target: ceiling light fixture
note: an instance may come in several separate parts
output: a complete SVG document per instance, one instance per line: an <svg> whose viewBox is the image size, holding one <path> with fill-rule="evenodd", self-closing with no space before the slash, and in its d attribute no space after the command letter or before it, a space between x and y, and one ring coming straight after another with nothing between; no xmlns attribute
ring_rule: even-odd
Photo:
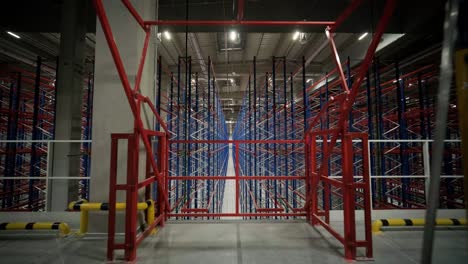
<svg viewBox="0 0 468 264"><path fill-rule="evenodd" d="M8 31L5 32L12 36L18 39L22 38L18 35L12 32Z"/></svg>
<svg viewBox="0 0 468 264"><path fill-rule="evenodd" d="M300 35L300 32L298 31L296 31L293 36L293 39L294 41L298 39Z"/></svg>
<svg viewBox="0 0 468 264"><path fill-rule="evenodd" d="M361 40L365 38L368 34L368 32L366 32L362 34L358 39L359 40Z"/></svg>
<svg viewBox="0 0 468 264"><path fill-rule="evenodd" d="M237 35L235 31L231 31L229 35L231 41L235 41L237 37Z"/></svg>
<svg viewBox="0 0 468 264"><path fill-rule="evenodd" d="M164 31L164 36L167 40L171 40L171 35L168 31Z"/></svg>

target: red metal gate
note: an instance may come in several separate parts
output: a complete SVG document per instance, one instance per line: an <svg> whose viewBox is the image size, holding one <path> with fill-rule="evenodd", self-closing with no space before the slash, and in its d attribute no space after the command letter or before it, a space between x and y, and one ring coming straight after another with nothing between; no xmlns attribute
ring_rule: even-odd
<svg viewBox="0 0 468 264"><path fill-rule="evenodd" d="M202 218L215 217L299 217L304 217L307 215L305 207L289 208L291 212L287 212L281 208L277 207L265 208L258 207L256 203L255 213L245 213L240 208L240 185L248 181L273 181L296 180L306 180L306 175L271 175L267 176L251 175L243 175L240 170L239 151L240 145L255 144L293 144L304 143L304 140L173 140L168 144L232 144L234 148L234 158L235 176L205 175L190 176L184 175L168 176L167 181L189 181L200 180L235 181L235 211L226 213L215 213L209 212L209 208L191 208L189 205L183 208L181 213L177 213L173 212L175 206L172 206L168 213L168 217L198 217Z"/></svg>
<svg viewBox="0 0 468 264"><path fill-rule="evenodd" d="M345 133L341 138L339 145L340 149L332 154L333 148L328 145L329 131L310 133L308 140L308 174L310 185L309 193L310 199L308 219L312 225L321 225L345 246L345 257L348 259L356 259L356 249L359 247L366 247L366 258L372 258L373 254L371 224L371 214L369 162L368 139L367 134L361 133ZM343 222L343 232L339 232L330 225L330 201L333 196L337 196L342 200ZM323 157L328 153L341 159L341 169L342 175L333 177L328 174L330 164ZM364 238L359 240L356 237L356 209L363 211L364 219L363 227ZM360 165L352 162L356 160L360 160Z"/></svg>
<svg viewBox="0 0 468 264"><path fill-rule="evenodd" d="M122 0L122 2L142 29L146 35L134 88L131 86L120 55L103 5L102 0L94 0L97 14L107 41L135 121L134 133L128 134L117 134L112 136L111 167L111 182L109 200L109 226L108 259L112 261L114 249L125 249L125 259L132 261L135 259L137 246L156 224L151 226L137 236L136 215L137 196L139 188L145 188L148 194L148 186L152 183L157 183L158 193L158 223L163 224L165 219L171 214L169 201L167 195L167 138L168 132L163 122L148 97L142 96L139 88L151 32L151 25L192 25L211 26L215 25L234 26L326 26L325 32L329 41L339 79L343 88L343 94L338 97L334 103L338 106L337 126L329 130L313 131L315 120L305 135L305 144L309 150L307 163L309 167L306 174L308 204L305 208L308 213L303 212L311 219L313 224L321 224L346 246L346 258L352 259L356 256L355 252L356 247L363 246L367 247L367 257L372 256L371 241L367 234L365 240L356 241L354 234L354 211L356 203L353 197L356 188L362 188L368 191L368 178L362 183L355 183L349 164L343 164L343 181L333 180L329 178L324 165L328 163L333 152L338 149L337 145L338 139L342 141L339 151L343 153L344 161L354 155L350 140L357 137L363 141L368 140L362 135L349 134L345 125L355 99L383 33L393 12L396 0L387 0L383 14L376 28L373 39L354 79L352 87L348 86L334 41L333 33L361 4L363 0L354 0L335 21L249 21L243 20L244 8L244 0L238 0L239 7L237 20L227 21L145 21L138 13L129 0ZM322 210L318 210L315 194L319 184L324 185L326 193L329 186L336 186L342 188L345 207L345 220L352 221L345 224L345 236L341 236L329 226L329 208L325 205ZM125 244L114 244L115 230L115 194L117 190L127 191L126 226L126 233ZM129 144L128 153L128 161L127 180L126 184L116 184L117 140L126 138ZM164 132L150 130L145 128L141 119L140 108L143 103L148 104L164 131ZM147 177L143 182L138 182L138 158L140 137L143 142L147 157ZM323 153L319 158L320 166L316 168L315 145L317 136L325 136ZM160 141L158 153L154 153L151 141L151 137L159 137ZM240 180L248 180L255 176L250 176L244 179L239 176L238 167L235 178L237 187ZM318 113L317 118L322 118L324 114L330 114L326 106L327 111ZM364 205L366 214L370 214L366 201ZM187 180L180 176L169 180ZM235 216L240 216L239 208L236 208ZM371 227L366 219L365 229ZM232 144L238 145L240 141L233 141ZM280 180L282 176L272 176ZM238 187L235 195L239 196ZM368 199L365 194L364 200ZM325 220L320 219L325 216Z"/></svg>

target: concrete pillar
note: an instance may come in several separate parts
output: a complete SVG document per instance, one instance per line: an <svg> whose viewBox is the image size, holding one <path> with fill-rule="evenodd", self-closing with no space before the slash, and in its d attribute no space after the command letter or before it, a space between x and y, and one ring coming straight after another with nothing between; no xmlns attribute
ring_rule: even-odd
<svg viewBox="0 0 468 264"><path fill-rule="evenodd" d="M95 66L95 71L93 115L93 135L91 168L90 201L108 201L111 133L133 133L134 120L126 97L101 26L98 19L96 31ZM103 1L108 18L127 73L133 87L144 41L145 33L136 22L120 1ZM141 93L154 100L155 94L155 72L156 62L155 51L156 38L153 34L149 47L141 82ZM144 20L153 20L156 16L156 0L131 1ZM107 232L107 213L96 212L90 215L90 232ZM127 154L126 140L119 144L118 167L118 183L125 183ZM153 116L148 109L142 109L143 121L148 128L154 128ZM140 178L143 177L146 155L142 144L140 145ZM125 192L120 191L117 195L117 202L125 202ZM122 219L117 220L117 231L121 227Z"/></svg>
<svg viewBox="0 0 468 264"><path fill-rule="evenodd" d="M92 8L89 3L91 1L72 0L63 2L62 13L60 50L57 81L56 114L55 135L55 139L60 140L81 140L81 120L82 94L84 83L85 51L86 45L86 16L88 13L88 8ZM80 176L80 143L56 143L52 145L52 155L53 162L50 176L56 176L58 177L69 176L75 177ZM78 198L78 180L54 180L49 182L48 189L48 209L52 211L62 211L66 209L68 202Z"/></svg>

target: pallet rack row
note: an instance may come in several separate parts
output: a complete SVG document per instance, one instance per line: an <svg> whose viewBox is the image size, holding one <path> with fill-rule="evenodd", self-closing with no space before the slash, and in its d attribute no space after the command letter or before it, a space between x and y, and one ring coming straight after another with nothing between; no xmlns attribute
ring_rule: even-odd
<svg viewBox="0 0 468 264"><path fill-rule="evenodd" d="M169 177L214 176L226 176L229 150L228 144L222 143L212 144L195 142L202 140L228 140L228 134L225 120L221 105L216 89L216 83L210 57L208 59L207 70L204 74L192 73L192 57L179 57L176 73L169 73L169 84L165 85L167 94L162 96L164 100L161 105L166 107L160 109L166 113L169 135ZM187 213L218 213L222 211L226 180L194 179L186 179L174 179L169 181L168 186L169 199L171 207L170 212L174 214ZM194 143L179 143L175 141L194 141ZM159 77L162 67L159 59ZM161 76L158 81L161 85Z"/></svg>
<svg viewBox="0 0 468 264"><path fill-rule="evenodd" d="M424 177L429 175L423 158L431 153L431 142L435 116L435 99L438 77L438 52L432 52L433 56L423 61L418 59L407 60L386 64L380 63L376 58L361 87L349 117L348 128L350 132L368 132L370 143L370 163L371 175L376 177L372 180L372 197L374 209L408 208L426 208L426 187L429 181ZM449 123L447 127L447 139L452 141L446 143L446 151L444 155L443 173L445 177L442 182L440 208L463 208L463 179L457 176L462 175L461 155L456 104L455 90L452 89ZM339 115L339 111L330 111L337 108L333 103L340 95L342 88L335 72L330 72L306 89L310 112L308 120L316 130L335 127ZM338 177L341 175L340 166L342 161L337 154L332 154L329 163L329 175ZM347 59L346 63L346 78L348 85L352 84L355 73ZM336 196L331 199L332 208L338 209L342 208L341 198ZM319 109L328 108L327 114L318 118ZM358 165L354 167L355 172L362 170ZM353 160L354 164L359 164L359 160Z"/></svg>
<svg viewBox="0 0 468 264"><path fill-rule="evenodd" d="M299 177L304 177L305 166L304 157L304 143L289 143L281 144L272 142L278 140L290 140L301 139L304 132L303 120L298 110L303 107L298 105L293 95L297 81L291 71L297 65L283 57L272 57L272 71L265 74L257 74L256 65L256 58L254 57L252 67L253 71L249 79L247 93L243 100L243 104L233 133L233 140L264 140L269 141L273 143L252 143L239 145L240 176L251 176L260 177L260 179L250 180L244 180L240 182L241 194L240 200L241 212L246 213L294 213L303 211L306 203L305 181ZM305 72L302 72L302 86L305 85Z"/></svg>
<svg viewBox="0 0 468 264"><path fill-rule="evenodd" d="M414 59L384 64L375 59L360 89L347 123L350 132L363 132L369 135L370 162L372 198L374 209L410 208L425 208L428 171L424 159L428 159L431 152L431 141L435 115L435 95L438 76L438 52L430 52L433 56L424 60ZM261 77L257 77L254 58L253 75L249 79L247 90L234 133L234 139L262 140L289 139L303 139L304 127L317 131L336 127L340 114L338 102L343 90L336 69L306 87L305 71L300 81L296 80L293 73L286 70L288 63L282 58L272 57L272 71ZM245 144L240 147L241 175L304 175L304 150L302 145L287 145L280 147L273 144ZM247 212L274 210L280 211L287 210L303 203L305 197L301 190L304 184L302 180L278 181L259 180L241 184L243 192L241 207ZM460 144L459 140L458 120L454 90L452 90L447 139L443 168L444 178L442 182L440 208L463 208L463 186ZM341 178L343 161L340 153L332 153L328 162L328 174L332 177ZM343 209L342 190L331 186L330 205L332 209ZM351 86L356 72L350 66L350 58L343 63L347 85ZM362 175L362 157L353 157L354 174ZM356 141L353 145L357 152L362 148L362 144ZM324 149L316 154L319 161ZM319 142L319 148L325 147ZM322 203L326 200L324 195Z"/></svg>
<svg viewBox="0 0 468 264"><path fill-rule="evenodd" d="M9 64L1 68L0 75L0 132L0 172L5 179L0 179L0 191L1 210L28 211L41 211L45 209L46 191L46 180L39 179L48 175L50 162L48 154L53 143L48 142L54 139L55 129L55 110L56 100L55 73L51 73L49 64L55 64L56 62L45 62L38 56L35 69L21 64ZM86 83L83 87L82 125L82 139L91 140L92 84L92 74L86 77ZM79 176L89 176L90 160L90 143L82 143L81 148L82 153ZM88 198L88 180L79 180L77 192L77 198ZM45 70L44 63L47 63L48 71ZM22 177L18 180L12 178L15 177ZM24 179L31 176L32 180Z"/></svg>

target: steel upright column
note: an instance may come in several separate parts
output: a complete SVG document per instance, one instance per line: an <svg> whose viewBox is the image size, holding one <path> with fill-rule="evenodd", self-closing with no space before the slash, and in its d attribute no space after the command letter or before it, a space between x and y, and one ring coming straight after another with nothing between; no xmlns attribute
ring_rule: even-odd
<svg viewBox="0 0 468 264"><path fill-rule="evenodd" d="M400 123L399 130L399 139L407 139L407 133L406 110L406 100L404 88L404 83L400 76L400 72L398 62L395 62L395 68L396 88L398 104L398 122ZM401 175L409 175L409 164L407 150L407 142L400 142L400 153L401 171ZM402 185L402 196L401 194L402 202L402 206L406 208L408 206L407 201L409 199L408 195L409 191L409 179L401 179Z"/></svg>
<svg viewBox="0 0 468 264"><path fill-rule="evenodd" d="M40 93L41 71L41 67L42 61L40 56L37 57L36 70L35 82L34 93L33 114L32 127L32 140L39 140L40 130L38 126L39 104L40 104L39 99ZM39 176L40 169L37 168L38 164L38 157L37 153L38 149L38 143L32 143L31 146L30 169L30 177L35 177ZM29 193L28 206L31 210L33 206L33 201L38 192L34 188L35 180L29 180Z"/></svg>
<svg viewBox="0 0 468 264"><path fill-rule="evenodd" d="M62 140L80 140L82 132L82 93L84 85L84 79L83 70L85 66L86 32L87 34L87 19L88 9L92 8L87 1L72 0L64 2L62 12L60 51L60 57L58 68L56 107L55 139ZM80 163L81 143L54 143L53 153L52 176L80 176ZM54 211L62 211L66 209L69 201L78 200L78 181L50 181L49 185L48 196L48 209Z"/></svg>
<svg viewBox="0 0 468 264"><path fill-rule="evenodd" d="M21 73L16 73L12 78L10 87L9 102L9 109L7 131L7 140L16 140L18 131L18 115L19 111L20 99L22 76ZM8 177L15 176L16 160L16 143L7 143L6 151L7 153L5 160L4 176ZM3 185L3 193L9 193L7 199L2 199L2 208L7 208L11 206L13 202L14 180L7 180Z"/></svg>
<svg viewBox="0 0 468 264"><path fill-rule="evenodd" d="M305 57L302 57L302 74L303 92L303 106L304 110L303 114L304 128L304 132L307 131L308 127L308 100L306 88L306 84L305 65Z"/></svg>

